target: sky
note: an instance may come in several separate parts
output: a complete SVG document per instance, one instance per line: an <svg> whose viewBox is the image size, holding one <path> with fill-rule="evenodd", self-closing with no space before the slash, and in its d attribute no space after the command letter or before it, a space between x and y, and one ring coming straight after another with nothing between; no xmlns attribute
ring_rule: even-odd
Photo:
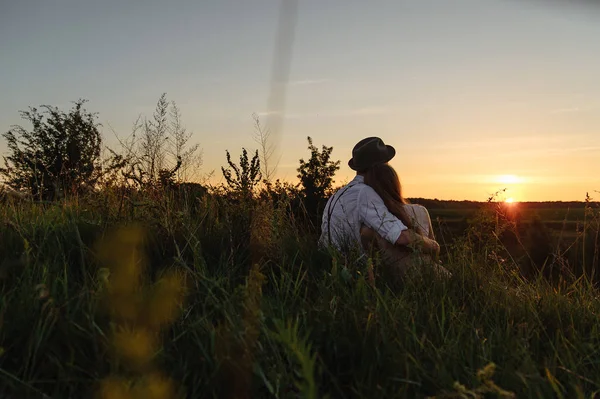
<svg viewBox="0 0 600 399"><path fill-rule="evenodd" d="M600 197L600 132L600 7L590 2L538 0L299 0L282 126L278 131L279 178L295 180L299 159L308 157L307 135L318 145L333 146L333 158L342 161L336 180L339 185L353 177L347 165L354 144L364 137L379 136L398 151L391 164L397 170L406 196L462 200L486 200L491 193L506 187L506 196L518 201L584 200L586 193ZM280 0L122 1L28 0L15 2L0 1L0 133L21 122L18 111L45 103L67 109L75 99L86 98L88 110L98 112L106 145L116 146L115 134L126 138L139 114L150 116L162 92L181 108L183 123L203 150L202 174L214 170L218 183L227 149L236 160L243 147L254 150L252 113L257 113L264 120L271 111L268 104ZM6 154L6 144L0 140L0 153Z"/></svg>

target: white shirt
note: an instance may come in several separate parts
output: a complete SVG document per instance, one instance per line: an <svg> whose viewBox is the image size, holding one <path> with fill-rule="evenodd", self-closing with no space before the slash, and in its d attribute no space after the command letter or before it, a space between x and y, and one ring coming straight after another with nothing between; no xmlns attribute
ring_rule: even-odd
<svg viewBox="0 0 600 399"><path fill-rule="evenodd" d="M381 197L369 186L364 183L364 177L357 175L349 184L335 193L329 200L325 208L322 221L322 230L319 244L326 246L329 242L339 249L348 245L358 245L360 249L360 230L362 225L371 228L392 244L396 243L402 231L408 228L387 209ZM328 240L331 235L331 241Z"/></svg>
<svg viewBox="0 0 600 399"><path fill-rule="evenodd" d="M421 205L415 204L404 204L403 207L406 212L408 217L410 218L416 232L420 233L422 235L427 237L430 235L430 231L431 221L430 216L426 208Z"/></svg>

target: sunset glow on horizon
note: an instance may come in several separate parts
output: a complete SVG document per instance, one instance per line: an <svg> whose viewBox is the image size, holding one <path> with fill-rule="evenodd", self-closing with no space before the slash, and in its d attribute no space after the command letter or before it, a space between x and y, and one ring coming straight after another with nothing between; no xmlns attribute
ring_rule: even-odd
<svg viewBox="0 0 600 399"><path fill-rule="evenodd" d="M495 181L498 183L507 184L517 184L521 183L525 180L524 179L518 176L514 175L502 175L497 177Z"/></svg>

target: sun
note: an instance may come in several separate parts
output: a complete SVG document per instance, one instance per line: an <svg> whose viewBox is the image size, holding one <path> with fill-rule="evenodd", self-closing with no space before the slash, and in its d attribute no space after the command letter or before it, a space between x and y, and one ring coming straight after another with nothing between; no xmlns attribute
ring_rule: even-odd
<svg viewBox="0 0 600 399"><path fill-rule="evenodd" d="M507 199L506 198L505 203L509 204L513 204L514 203L514 199L511 197Z"/></svg>

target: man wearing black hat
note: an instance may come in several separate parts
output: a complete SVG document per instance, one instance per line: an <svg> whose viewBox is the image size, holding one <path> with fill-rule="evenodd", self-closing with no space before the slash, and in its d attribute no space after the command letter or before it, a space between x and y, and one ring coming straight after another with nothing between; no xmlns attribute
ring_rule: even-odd
<svg viewBox="0 0 600 399"><path fill-rule="evenodd" d="M364 183L364 174L374 165L389 162L395 155L395 150L392 146L386 145L379 137L368 137L357 143L352 152L352 157L348 163L349 167L358 173L356 177L347 185L334 194L329 200L324 211L320 244L324 246L331 245L341 250L346 250L352 247L361 246L361 230L363 226L372 229L384 239L393 245L404 246L411 245L420 247L421 251L438 254L439 246L437 242L408 229L401 221L388 210L380 196L369 186Z"/></svg>

